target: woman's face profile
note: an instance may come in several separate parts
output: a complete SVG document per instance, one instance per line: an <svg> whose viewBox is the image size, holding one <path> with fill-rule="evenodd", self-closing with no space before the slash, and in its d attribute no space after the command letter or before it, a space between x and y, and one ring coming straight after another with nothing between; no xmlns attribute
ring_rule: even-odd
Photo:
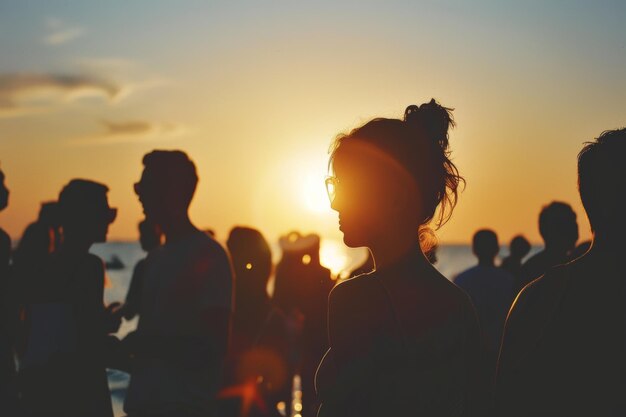
<svg viewBox="0 0 626 417"><path fill-rule="evenodd" d="M385 233L388 228L386 226L391 214L389 206L390 202L389 193L385 186L385 179L381 172L380 164L375 161L368 161L357 158L350 160L349 155L338 155L333 164L333 169L335 174L334 183L334 196L331 202L331 208L339 213L339 228L344 236L344 243L350 247L371 247L378 237Z"/></svg>
<svg viewBox="0 0 626 417"><path fill-rule="evenodd" d="M117 215L117 209L109 207L107 196L105 195L92 210L85 219L83 227L86 234L88 234L90 240L97 243L106 242L109 226L115 219Z"/></svg>

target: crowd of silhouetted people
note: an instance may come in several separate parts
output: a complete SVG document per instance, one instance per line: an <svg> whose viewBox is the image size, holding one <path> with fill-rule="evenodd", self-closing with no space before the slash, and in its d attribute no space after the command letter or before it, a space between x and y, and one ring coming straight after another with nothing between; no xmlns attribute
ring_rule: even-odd
<svg viewBox="0 0 626 417"><path fill-rule="evenodd" d="M579 193L592 229L594 241L580 242L576 215L569 204L555 200L542 208L537 221L544 248L536 252L521 233L510 241L507 256L498 262L501 246L495 230L478 229L471 242L478 263L449 280L436 269L437 247L433 231L449 220L465 181L452 161L447 134L454 125L451 110L434 101L408 107L402 119L376 118L334 140L330 153L330 175L326 181L331 206L337 213L346 246L369 248L369 258L346 278L335 281L320 261L320 236L291 232L280 238L281 260L275 266L270 244L256 228L234 226L223 246L193 223L187 213L198 183L195 165L185 152L156 150L144 155L142 176L133 187L146 215L138 227L141 247L147 255L135 265L125 301L104 305L105 266L90 250L93 244L106 241L109 225L115 220L118 210L109 206L105 184L76 178L63 187L56 201L43 203L37 220L28 226L16 247L0 228L0 414L19 417L111 417L113 413L106 368L123 370L131 375L123 409L129 417L244 416L336 417L343 416L626 416L626 279L623 259L626 224L622 194L626 191L626 129L607 131L586 144L578 156ZM120 340L116 335L123 319L138 318L136 329ZM4 173L0 170L0 211L10 201Z"/></svg>
<svg viewBox="0 0 626 417"><path fill-rule="evenodd" d="M112 416L112 408L105 368L120 369L132 375L124 406L129 416L193 416L197 415L250 416L280 415L293 406L305 414L314 414L316 396L313 381L317 366L326 349L326 300L334 283L330 271L319 264L320 237L292 232L279 239L283 259L274 267L270 245L258 230L245 227L232 228L224 249L210 234L195 227L186 214L197 184L196 168L187 155L179 151L154 151L144 157L144 173L134 188L144 208L145 218L139 224L139 241L147 256L135 265L125 301L103 306L105 275L103 262L88 251L93 244L106 241L107 230L118 212L107 203L107 187L94 181L74 179L61 190L58 201L43 203L38 219L28 226L14 251L5 231L0 234L2 246L2 409L10 415L31 416ZM129 321L139 315L138 328L119 341L113 334L118 331L122 317ZM2 175L2 209L8 204L8 192ZM268 296L268 280L274 275L273 297ZM294 391L294 377L301 381Z"/></svg>

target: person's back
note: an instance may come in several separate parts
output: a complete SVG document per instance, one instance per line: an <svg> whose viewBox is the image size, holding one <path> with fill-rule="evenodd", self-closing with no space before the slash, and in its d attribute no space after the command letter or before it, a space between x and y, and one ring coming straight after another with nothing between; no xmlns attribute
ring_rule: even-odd
<svg viewBox="0 0 626 417"><path fill-rule="evenodd" d="M623 394L626 387L626 366L624 352L626 341L625 313L626 309L626 270L622 261L625 250L626 220L624 216L623 194L626 189L626 172L623 161L626 156L626 129L604 132L597 140L586 145L578 156L579 193L593 231L593 245L586 254L570 263L553 268L524 288L513 305L506 324L498 367L496 386L496 407L498 416L626 416L626 399Z"/></svg>

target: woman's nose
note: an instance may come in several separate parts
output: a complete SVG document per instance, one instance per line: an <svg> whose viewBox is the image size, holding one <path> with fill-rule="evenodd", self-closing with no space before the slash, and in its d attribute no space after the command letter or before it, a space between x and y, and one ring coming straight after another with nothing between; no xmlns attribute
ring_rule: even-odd
<svg viewBox="0 0 626 417"><path fill-rule="evenodd" d="M339 194L335 194L331 201L330 202L330 206L332 210L339 212L342 206L343 202L342 203L342 198Z"/></svg>

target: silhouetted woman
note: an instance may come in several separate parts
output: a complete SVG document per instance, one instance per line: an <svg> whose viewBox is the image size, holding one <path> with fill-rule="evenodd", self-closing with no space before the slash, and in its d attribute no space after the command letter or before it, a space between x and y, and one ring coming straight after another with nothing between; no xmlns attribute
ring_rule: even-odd
<svg viewBox="0 0 626 417"><path fill-rule="evenodd" d="M93 243L105 241L109 224L116 218L116 210L109 207L107 199L107 186L87 180L72 180L60 193L59 208L64 237L62 247L40 266L35 273L22 277L29 280L23 296L26 317L25 350L20 359L20 377L22 392L22 402L26 416L79 416L108 417L113 416L105 368L105 358L104 345L107 332L117 330L111 327L110 319L103 305L104 271L102 260L88 252Z"/></svg>
<svg viewBox="0 0 626 417"><path fill-rule="evenodd" d="M464 416L480 414L482 381L477 367L482 359L478 322L472 305L467 295L438 272L424 255L425 240L419 237L428 236L426 226L437 216L437 227L448 219L457 199L457 188L463 180L449 157L448 130L453 123L450 111L432 100L420 106L408 106L403 119L375 119L345 135L339 136L333 145L330 163L335 176L326 179L332 208L338 212L340 228L349 247L368 246L375 260L376 271L344 281L332 290L329 301L329 349L318 369L316 381L322 404L318 414L323 417L346 416Z"/></svg>
<svg viewBox="0 0 626 417"><path fill-rule="evenodd" d="M58 205L56 202L46 202L41 204L38 220L28 225L23 234L13 257L13 264L15 268L26 268L41 264L45 259L59 248L61 243L61 235Z"/></svg>

